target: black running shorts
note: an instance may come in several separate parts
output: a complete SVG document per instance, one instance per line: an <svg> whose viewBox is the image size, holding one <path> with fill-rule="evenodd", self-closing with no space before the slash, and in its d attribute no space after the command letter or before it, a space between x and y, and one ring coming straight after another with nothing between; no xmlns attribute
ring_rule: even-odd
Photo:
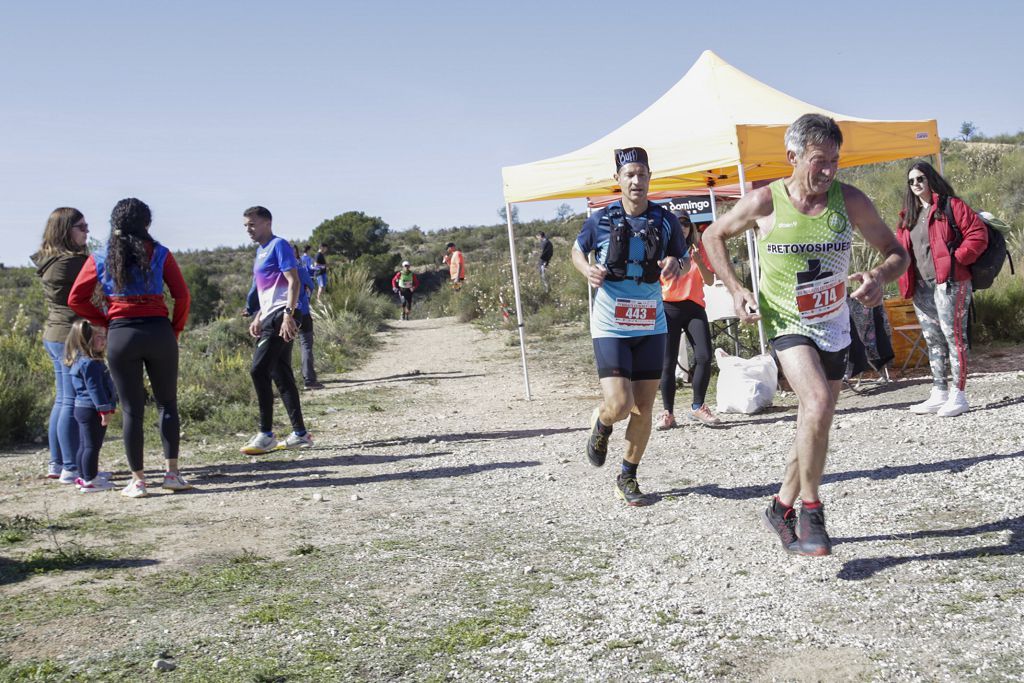
<svg viewBox="0 0 1024 683"><path fill-rule="evenodd" d="M817 352L827 379L831 381L842 380L846 372L849 350L849 346L838 351L828 352L822 350L808 337L797 334L787 334L772 339L770 343L773 356L777 365L782 368L776 352L802 345L810 346Z"/></svg>
<svg viewBox="0 0 1024 683"><path fill-rule="evenodd" d="M598 374L600 378L611 377L622 377L633 381L652 380L660 380L666 344L666 333L625 338L606 337L594 338L593 343Z"/></svg>

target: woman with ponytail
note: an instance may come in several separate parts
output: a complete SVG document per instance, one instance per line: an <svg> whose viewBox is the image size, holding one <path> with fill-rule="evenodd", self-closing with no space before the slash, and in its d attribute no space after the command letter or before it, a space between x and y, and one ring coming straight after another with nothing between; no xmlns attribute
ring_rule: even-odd
<svg viewBox="0 0 1024 683"><path fill-rule="evenodd" d="M146 394L143 382L143 369L148 376L159 415L159 425L166 465L162 488L178 491L191 488L178 469L180 427L177 405L178 347L177 340L187 321L190 298L188 289L173 255L150 235L151 213L146 203L134 198L118 201L111 214L111 230L106 249L89 257L73 285L68 306L92 324L109 328L107 339L108 366L123 405L124 441L127 459L134 478L121 494L135 499L147 495L143 456L143 422ZM101 286L106 306L106 313L91 301L97 285ZM165 284L175 302L170 319L163 295Z"/></svg>

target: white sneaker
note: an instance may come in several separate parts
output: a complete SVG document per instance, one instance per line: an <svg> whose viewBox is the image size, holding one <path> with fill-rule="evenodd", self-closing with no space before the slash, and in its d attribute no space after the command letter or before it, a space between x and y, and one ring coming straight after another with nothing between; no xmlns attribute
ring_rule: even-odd
<svg viewBox="0 0 1024 683"><path fill-rule="evenodd" d="M160 488L176 491L190 490L194 487L184 479L185 478L179 473L166 472Z"/></svg>
<svg viewBox="0 0 1024 683"><path fill-rule="evenodd" d="M146 483L143 481L133 479L121 492L121 495L130 498L139 498L147 496Z"/></svg>
<svg viewBox="0 0 1024 683"><path fill-rule="evenodd" d="M104 491L112 489L115 487L108 479L97 477L90 481L83 482L77 489L82 493L92 493Z"/></svg>
<svg viewBox="0 0 1024 683"><path fill-rule="evenodd" d="M78 478L78 472L65 469L62 469L59 477L58 482L64 484L74 484Z"/></svg>
<svg viewBox="0 0 1024 683"><path fill-rule="evenodd" d="M909 410L916 414L930 414L937 413L946 403L949 398L949 391L932 386L930 395L924 402L910 406Z"/></svg>
<svg viewBox="0 0 1024 683"><path fill-rule="evenodd" d="M952 417L960 415L968 411L969 405L964 391L957 389L953 389L949 394L948 399L937 411L937 415L941 417Z"/></svg>
<svg viewBox="0 0 1024 683"><path fill-rule="evenodd" d="M262 432L258 432L247 444L240 449L240 453L248 455L256 455L269 453L277 448L278 443L274 436L265 436Z"/></svg>
<svg viewBox="0 0 1024 683"><path fill-rule="evenodd" d="M313 440L308 430L304 435L300 436L293 432L286 437L286 439L277 443L277 449L281 450L299 448L308 448L313 446Z"/></svg>

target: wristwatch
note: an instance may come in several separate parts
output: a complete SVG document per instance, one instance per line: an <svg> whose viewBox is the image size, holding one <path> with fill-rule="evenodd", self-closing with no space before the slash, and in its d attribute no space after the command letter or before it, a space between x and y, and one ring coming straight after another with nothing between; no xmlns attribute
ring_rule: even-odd
<svg viewBox="0 0 1024 683"><path fill-rule="evenodd" d="M295 312L296 312L294 308L286 306L284 309L285 314L290 316L295 317Z"/></svg>

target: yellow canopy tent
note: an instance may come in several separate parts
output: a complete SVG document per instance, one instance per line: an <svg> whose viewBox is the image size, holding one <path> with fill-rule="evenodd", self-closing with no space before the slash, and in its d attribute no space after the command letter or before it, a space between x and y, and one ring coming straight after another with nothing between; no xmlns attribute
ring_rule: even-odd
<svg viewBox="0 0 1024 683"><path fill-rule="evenodd" d="M710 51L705 51L678 83L644 111L604 137L574 152L526 164L504 167L502 171L526 392L530 396L510 205L521 202L594 196L619 191L612 176L614 170L613 149L639 145L648 151L652 171L651 191L702 188L717 185L786 177L791 169L786 159L783 139L786 128L803 113L820 113L836 119L844 135L840 166L846 167L918 156L938 155L940 142L936 121L881 121L858 118L836 113L793 98L745 74Z"/></svg>

